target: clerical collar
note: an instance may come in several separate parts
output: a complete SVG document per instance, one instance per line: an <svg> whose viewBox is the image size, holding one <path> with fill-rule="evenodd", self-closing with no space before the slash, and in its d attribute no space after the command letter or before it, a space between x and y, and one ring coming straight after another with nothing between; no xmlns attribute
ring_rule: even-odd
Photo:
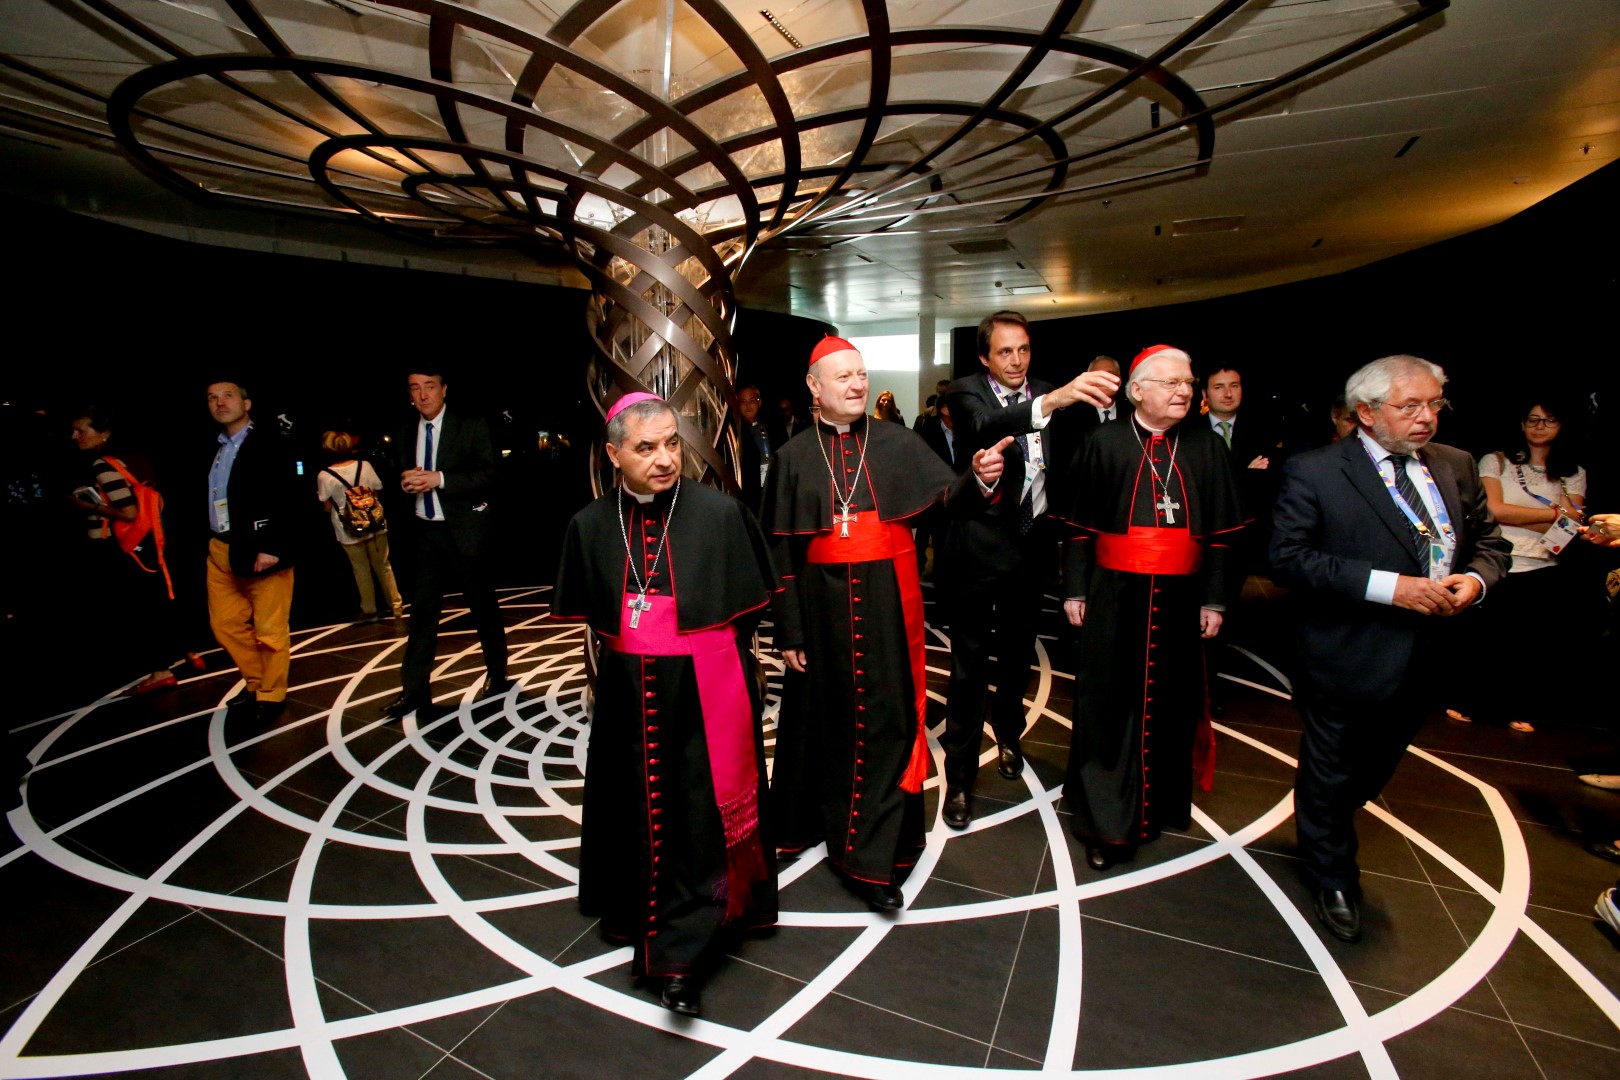
<svg viewBox="0 0 1620 1080"><path fill-rule="evenodd" d="M1165 434L1169 429L1168 427L1162 429L1153 427L1145 423L1137 416L1133 416L1134 422L1144 430L1154 435L1161 436Z"/></svg>
<svg viewBox="0 0 1620 1080"><path fill-rule="evenodd" d="M836 423L818 416L818 423L833 429L840 435L847 434L851 431L853 426L857 421L853 421L850 423ZM865 420L864 416L858 419Z"/></svg>
<svg viewBox="0 0 1620 1080"><path fill-rule="evenodd" d="M657 493L648 493L644 494L635 492L627 488L623 489L638 503L642 505L647 505L653 503L657 497Z"/></svg>

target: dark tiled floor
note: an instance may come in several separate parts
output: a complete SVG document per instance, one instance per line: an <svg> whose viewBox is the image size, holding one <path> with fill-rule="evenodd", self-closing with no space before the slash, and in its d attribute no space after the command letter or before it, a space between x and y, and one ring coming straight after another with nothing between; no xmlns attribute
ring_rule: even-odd
<svg viewBox="0 0 1620 1080"><path fill-rule="evenodd" d="M1286 820L1249 844L1250 869L1212 845L1288 798L1299 730L1290 705L1275 695L1233 684L1221 722L1216 787L1196 800L1210 825L1167 834L1129 864L1095 874L1067 833L1064 805L1029 795L1062 785L1073 682L1060 669L1030 681L1029 782L980 776L975 830L935 835L906 915L880 920L818 863L784 863L783 924L744 942L710 980L702 1023L673 1019L572 902L584 681L575 662L579 637L514 604L507 621L522 698L475 704L476 651L435 686L452 713L422 729L375 723L397 680L398 641L386 626L301 630L288 715L274 730L219 711L234 676L215 669L165 696L137 701L63 697L60 716L8 718L8 762L34 755L1 846L0 1076L139 1073L168 1080L346 1075L366 1078L689 1077L802 1080L828 1076L929 1077L944 1067L1028 1072L1188 1066L1186 1074L1279 1075L1321 1080L1382 1075L1571 1079L1620 1074L1617 945L1592 919L1591 903L1616 870L1585 852L1582 831L1620 830L1620 797L1576 784L1573 771L1616 751L1602 731L1570 726L1524 735L1433 719L1418 743L1467 778L1411 755L1385 793L1382 808L1496 890L1527 852L1530 901L1505 939L1488 934L1493 902L1390 823L1362 814L1367 939L1353 947L1317 935ZM1333 987L1341 986L1382 1034L1324 1053L1318 1037L1346 1027ZM1277 689L1261 666L1222 651L1224 670ZM936 633L931 690L943 695L949 639ZM1499 792L1507 809L1505 836L1470 776ZM441 638L441 659L474 647L464 631ZM534 754L547 755L544 788L530 782ZM1048 638L1045 653L1066 663L1067 648Z"/></svg>

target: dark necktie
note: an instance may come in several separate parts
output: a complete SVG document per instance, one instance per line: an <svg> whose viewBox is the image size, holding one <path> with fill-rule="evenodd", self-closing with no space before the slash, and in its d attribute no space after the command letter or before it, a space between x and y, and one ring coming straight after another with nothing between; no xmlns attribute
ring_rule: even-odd
<svg viewBox="0 0 1620 1080"><path fill-rule="evenodd" d="M434 444L433 440L434 424L430 422L425 425L425 431L423 461L423 470L430 471L434 470ZM434 494L432 490L427 490L423 496L423 508L424 516L429 519L434 519L436 515Z"/></svg>
<svg viewBox="0 0 1620 1080"><path fill-rule="evenodd" d="M1406 464L1410 459L1408 455L1392 455L1389 459L1394 468L1396 490L1409 506L1420 518L1429 532L1428 536L1417 536L1415 542L1419 562L1426 571L1429 565L1430 537L1438 538L1439 533L1406 468Z"/></svg>
<svg viewBox="0 0 1620 1080"><path fill-rule="evenodd" d="M1020 502L1019 531L1021 536L1026 535L1031 530L1034 518L1033 501L1033 484L1030 483L1024 493ZM1027 433L1021 433L1016 436L1016 441L1023 455L1023 460L1027 464L1030 459L1029 437ZM1015 391L1008 398L1009 406L1021 404L1023 393ZM1025 482L1022 474L1018 479L1021 489Z"/></svg>

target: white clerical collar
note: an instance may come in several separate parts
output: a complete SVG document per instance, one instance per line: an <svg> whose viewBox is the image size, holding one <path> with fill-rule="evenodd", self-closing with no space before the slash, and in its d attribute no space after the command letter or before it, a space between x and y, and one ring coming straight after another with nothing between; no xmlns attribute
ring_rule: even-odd
<svg viewBox="0 0 1620 1080"><path fill-rule="evenodd" d="M1143 429L1154 435L1163 435L1169 428L1156 428L1149 425L1137 418L1135 422Z"/></svg>
<svg viewBox="0 0 1620 1080"><path fill-rule="evenodd" d="M828 420L823 417L818 422L833 429L840 435L847 434L851 431L852 423L838 423Z"/></svg>
<svg viewBox="0 0 1620 1080"><path fill-rule="evenodd" d="M623 489L634 498L636 502L642 505L647 505L652 503L656 497L656 493L648 493L644 494L633 491L627 488Z"/></svg>

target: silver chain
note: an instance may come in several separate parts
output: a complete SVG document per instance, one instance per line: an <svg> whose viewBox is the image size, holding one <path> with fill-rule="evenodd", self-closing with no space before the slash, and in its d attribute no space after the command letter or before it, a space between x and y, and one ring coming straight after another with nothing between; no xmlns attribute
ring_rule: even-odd
<svg viewBox="0 0 1620 1080"><path fill-rule="evenodd" d="M622 501L623 491L621 487L616 494L616 507L628 564L640 597L645 598L647 589L638 571L629 540L624 518ZM667 536L678 499L681 480L677 478L669 510L666 515L662 534L656 554L646 579L649 584L656 575L658 565L667 546Z"/></svg>
<svg viewBox="0 0 1620 1080"><path fill-rule="evenodd" d="M868 438L858 440L861 444L861 452L857 468L846 495L841 492L836 473L828 455L825 445L821 443L819 430L817 434L817 442L832 481L835 498L840 504L842 514L848 517L864 465L867 446L870 440L870 421L868 421Z"/></svg>
<svg viewBox="0 0 1620 1080"><path fill-rule="evenodd" d="M1168 485L1160 476L1146 444L1142 438L1138 425L1133 419L1131 426L1149 466L1151 474L1168 503L1169 497ZM1171 444L1171 449L1166 471L1173 473L1175 456L1179 446L1179 429L1175 439Z"/></svg>

